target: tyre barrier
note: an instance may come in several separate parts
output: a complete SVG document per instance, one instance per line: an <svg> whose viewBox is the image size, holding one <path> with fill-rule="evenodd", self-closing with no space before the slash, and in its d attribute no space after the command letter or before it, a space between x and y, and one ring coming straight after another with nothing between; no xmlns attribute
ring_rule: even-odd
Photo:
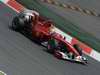
<svg viewBox="0 0 100 75"><path fill-rule="evenodd" d="M74 10L82 13L88 15L94 16L98 16L99 18L100 15L94 11L87 9L82 9L81 7L69 4L60 3L56 1L52 0L41 0L41 1L46 3L51 4L62 7L63 8Z"/></svg>

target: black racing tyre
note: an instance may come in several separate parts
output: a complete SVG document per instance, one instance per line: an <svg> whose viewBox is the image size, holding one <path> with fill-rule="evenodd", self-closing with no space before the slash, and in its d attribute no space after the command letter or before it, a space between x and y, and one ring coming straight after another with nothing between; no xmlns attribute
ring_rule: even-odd
<svg viewBox="0 0 100 75"><path fill-rule="evenodd" d="M73 46L78 52L82 57L82 50L79 46L78 44L74 44Z"/></svg>
<svg viewBox="0 0 100 75"><path fill-rule="evenodd" d="M14 19L13 19L11 28L16 31L21 31L23 27L23 26L24 25L20 24L19 19L18 17L14 17Z"/></svg>

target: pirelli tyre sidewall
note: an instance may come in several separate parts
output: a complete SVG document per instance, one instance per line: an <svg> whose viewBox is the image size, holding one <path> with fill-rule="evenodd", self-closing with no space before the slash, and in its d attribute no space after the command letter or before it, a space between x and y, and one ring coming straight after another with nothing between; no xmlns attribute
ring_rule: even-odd
<svg viewBox="0 0 100 75"><path fill-rule="evenodd" d="M13 18L12 23L12 29L16 31L21 31L23 29L24 25L25 24L20 22L20 18L16 16L16 17Z"/></svg>

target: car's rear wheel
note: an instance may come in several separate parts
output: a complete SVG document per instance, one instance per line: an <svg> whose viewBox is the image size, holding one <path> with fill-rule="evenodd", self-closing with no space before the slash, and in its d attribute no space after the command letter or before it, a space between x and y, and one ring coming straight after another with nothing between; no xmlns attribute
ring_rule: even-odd
<svg viewBox="0 0 100 75"><path fill-rule="evenodd" d="M13 19L11 28L16 31L21 31L24 26L25 25L21 24L18 17L14 17L14 19Z"/></svg>

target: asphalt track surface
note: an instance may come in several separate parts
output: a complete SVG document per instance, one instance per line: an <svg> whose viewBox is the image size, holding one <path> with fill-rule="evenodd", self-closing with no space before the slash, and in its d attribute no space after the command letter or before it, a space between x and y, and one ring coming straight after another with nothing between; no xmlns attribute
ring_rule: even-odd
<svg viewBox="0 0 100 75"><path fill-rule="evenodd" d="M86 15L82 13L76 11L64 9L65 8L61 8L58 6L53 5L41 2L39 2L45 5L51 10L55 12L56 14L60 15L64 18L68 20L73 22L74 24L82 29L87 32L94 36L98 39L100 40L100 17L98 17ZM66 4L70 4L75 5L75 4L80 6L81 8L85 9L85 8L90 10L94 10L98 13L100 13L100 0L55 0L55 1Z"/></svg>
<svg viewBox="0 0 100 75"><path fill-rule="evenodd" d="M35 43L31 41L27 38L21 34L17 32L15 32L8 28L11 23L12 19L16 14L17 13L2 3L0 3L0 70L4 71L8 75L99 75L100 73L100 63L96 61L89 57L88 56L89 62L89 64L87 65L83 65L75 63L72 63L68 61L59 60L55 58L55 57L50 54L46 52L44 47L40 46Z"/></svg>

